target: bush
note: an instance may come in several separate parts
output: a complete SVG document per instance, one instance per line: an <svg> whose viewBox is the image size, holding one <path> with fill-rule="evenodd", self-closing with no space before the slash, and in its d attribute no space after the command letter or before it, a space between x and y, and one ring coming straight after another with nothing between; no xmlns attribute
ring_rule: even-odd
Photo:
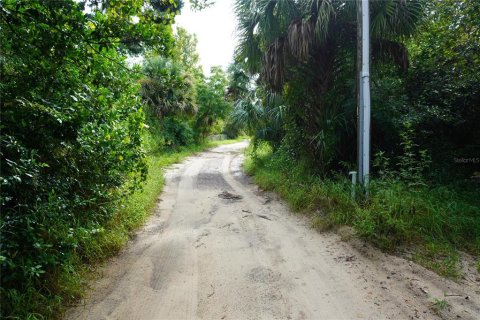
<svg viewBox="0 0 480 320"><path fill-rule="evenodd" d="M119 199L139 188L146 175L145 154L140 144L144 125L144 112L137 96L139 88L135 70L127 69L123 52L128 49L120 45L118 40L128 36L141 41L146 32L150 36L159 36L164 29L148 30L129 23L132 15L150 15L152 9L143 9L128 1L112 4L108 11L93 8L87 15L81 3L73 1L2 1L1 38L1 132L1 211L0 226L2 241L0 252L1 274L1 317L41 317L54 318L55 309L62 299L71 297L71 293L60 285L61 275L69 274L74 278L70 267L77 261L86 261L94 256L87 244L98 237L105 237L105 224L114 214Z"/></svg>
<svg viewBox="0 0 480 320"><path fill-rule="evenodd" d="M230 102L225 99L225 94L227 86L227 79L225 74L220 67L212 67L211 71L212 73L207 79L203 78L197 79L198 83L197 94L197 101L199 105L198 113L196 115L193 121L193 125L198 141L205 139L208 135L221 133L225 125L224 122L232 107Z"/></svg>
<svg viewBox="0 0 480 320"><path fill-rule="evenodd" d="M2 131L1 162L2 216L0 221L2 232L2 299L12 297L12 292L27 292L33 288L39 288L41 294L48 294L51 284L51 276L68 264L73 254L84 255L82 242L100 232L102 223L111 217L115 200L138 187L147 172L140 139L144 116L135 96L137 86L128 78L126 73L107 63L104 70L115 70L114 84L116 88L83 89L77 88L77 94L68 99L52 97L50 101L38 100L34 98L14 101L12 107L2 107ZM2 312L10 313L10 303L2 300ZM115 82L124 83L117 87Z"/></svg>
<svg viewBox="0 0 480 320"><path fill-rule="evenodd" d="M172 147L185 146L193 144L194 140L194 133L192 128L188 124L185 120L180 120L173 117L167 117L162 120L161 125L161 134L164 141L164 145L168 147Z"/></svg>

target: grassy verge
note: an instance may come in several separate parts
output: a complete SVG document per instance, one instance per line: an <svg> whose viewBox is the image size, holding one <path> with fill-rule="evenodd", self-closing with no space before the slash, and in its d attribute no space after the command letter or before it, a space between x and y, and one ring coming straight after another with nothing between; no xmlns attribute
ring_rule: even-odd
<svg viewBox="0 0 480 320"><path fill-rule="evenodd" d="M249 152L245 164L246 170L262 188L277 192L289 203L293 210L304 212L312 217L313 226L320 230L327 230L342 225L352 226L358 235L372 242L383 250L392 251L407 248L409 252L414 252L410 258L446 277L455 278L459 277L459 249L478 257L480 253L480 200L476 186L443 186L411 188L400 181L391 180L385 181L373 181L371 185L371 194L368 200L351 198L351 186L347 178L339 176L331 179L321 179L310 170L307 165L296 161L281 153L272 154L271 149L264 145L257 149L255 153Z"/></svg>
<svg viewBox="0 0 480 320"><path fill-rule="evenodd" d="M149 170L147 178L142 189L122 199L115 204L115 212L110 220L93 230L86 231L79 242L79 252L73 254L64 265L59 267L54 273L48 275L49 287L39 290L32 287L26 292L11 290L1 294L8 294L7 300L11 305L11 319L57 319L61 318L66 307L75 303L83 296L87 289L89 280L97 276L96 268L107 259L117 254L125 245L131 235L141 226L154 210L158 197L162 191L164 184L164 179L163 175L165 168L172 164L180 162L187 157L211 147L237 142L246 138L244 136L234 140L213 141L179 148L172 150L156 150L147 146L148 150L155 150L148 153L147 157Z"/></svg>

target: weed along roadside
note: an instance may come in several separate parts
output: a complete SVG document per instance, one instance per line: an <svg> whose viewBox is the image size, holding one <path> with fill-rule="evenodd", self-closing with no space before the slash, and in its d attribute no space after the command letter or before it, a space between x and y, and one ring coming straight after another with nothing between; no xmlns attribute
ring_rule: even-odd
<svg viewBox="0 0 480 320"><path fill-rule="evenodd" d="M253 176L255 182L263 189L275 191L285 199L294 211L305 212L311 219L313 227L321 231L336 229L342 226L352 226L355 234L385 251L399 254L426 267L445 277L457 280L467 277L479 282L480 261L478 257L480 252L480 207L478 203L478 190L474 186L469 189L453 186L421 186L413 187L404 182L390 178L380 179L372 181L370 198L366 201L361 199L351 200L351 185L346 176L337 175L331 178L322 178L301 163L294 161L282 150L274 152L267 144L260 144L255 148L251 147L247 152L246 171Z"/></svg>

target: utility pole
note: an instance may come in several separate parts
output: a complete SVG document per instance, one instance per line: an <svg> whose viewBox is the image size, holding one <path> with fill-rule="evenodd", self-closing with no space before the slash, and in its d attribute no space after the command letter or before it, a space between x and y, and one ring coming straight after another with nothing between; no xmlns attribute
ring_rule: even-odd
<svg viewBox="0 0 480 320"><path fill-rule="evenodd" d="M369 0L358 0L357 5L357 25L358 31L357 35L358 39L357 44L358 95L357 93L358 103L358 180L365 188L366 195L368 196L368 189L370 169L370 123L371 117L370 86L370 43Z"/></svg>

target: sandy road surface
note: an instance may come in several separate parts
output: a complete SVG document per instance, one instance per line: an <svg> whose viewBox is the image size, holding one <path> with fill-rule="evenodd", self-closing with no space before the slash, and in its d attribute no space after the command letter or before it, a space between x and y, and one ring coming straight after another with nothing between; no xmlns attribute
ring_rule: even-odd
<svg viewBox="0 0 480 320"><path fill-rule="evenodd" d="M272 195L263 194L244 176L240 168L243 157L241 151L247 143L237 143L216 148L198 155L168 170L166 186L156 213L120 256L110 261L103 271L104 276L93 284L92 291L85 301L67 313L67 319L343 319L433 319L443 314L444 318L480 319L478 281L456 283L445 280L408 261L381 253L361 244L355 245L341 241L337 235L318 233L310 229L304 218L290 214L286 206ZM434 298L446 299L450 306L436 313L433 304ZM237 194L242 199L228 199Z"/></svg>

